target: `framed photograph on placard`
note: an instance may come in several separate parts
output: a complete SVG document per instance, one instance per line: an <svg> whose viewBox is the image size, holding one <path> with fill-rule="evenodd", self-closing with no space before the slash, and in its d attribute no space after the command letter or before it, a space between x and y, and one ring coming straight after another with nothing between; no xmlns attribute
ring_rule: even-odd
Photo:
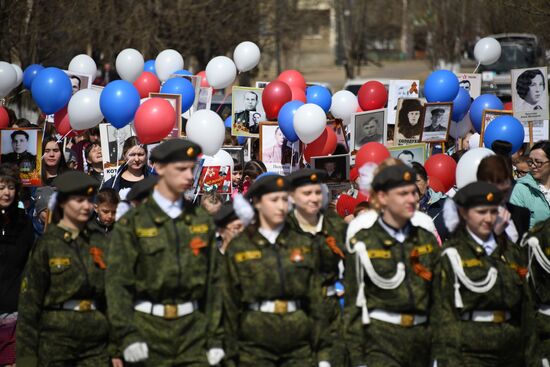
<svg viewBox="0 0 550 367"><path fill-rule="evenodd" d="M346 153L350 151L347 138L346 137L346 130L341 120L337 119L333 119L335 120L331 120L327 121L327 126L331 127L335 133L337 138L337 144L342 146L346 149Z"/></svg>
<svg viewBox="0 0 550 367"><path fill-rule="evenodd" d="M425 110L422 133L419 141L423 142L433 143L438 142L446 142L451 121L453 102L446 102L444 103L425 103Z"/></svg>
<svg viewBox="0 0 550 367"><path fill-rule="evenodd" d="M232 127L231 134L235 136L259 137L259 128L260 122L266 120L266 115L262 103L262 97L263 89L257 88L233 87L232 92Z"/></svg>
<svg viewBox="0 0 550 367"><path fill-rule="evenodd" d="M459 87L461 87L468 91L472 100L472 101L479 96L480 96L481 92L482 76L481 74L465 73L455 73L459 81Z"/></svg>
<svg viewBox="0 0 550 367"><path fill-rule="evenodd" d="M120 129L117 129L110 124L106 123L99 124L101 146L102 148L102 152L104 175L104 183L116 174L117 168L124 163L122 154L125 141L130 137L135 136L135 132L129 124Z"/></svg>
<svg viewBox="0 0 550 367"><path fill-rule="evenodd" d="M419 143L421 144L414 144L402 146L394 147L389 147L388 149L392 157L399 159L409 166L414 162L417 162L424 165L426 159L426 155L427 149L426 144Z"/></svg>
<svg viewBox="0 0 550 367"><path fill-rule="evenodd" d="M532 128L530 129L528 122L522 122L524 129L524 143L535 143L542 140L550 140L550 128L548 120L541 120L539 121L535 121L531 122Z"/></svg>
<svg viewBox="0 0 550 367"><path fill-rule="evenodd" d="M525 122L532 121L545 120L549 119L548 85L547 67L539 67L541 68L515 69L511 70L512 78L512 89L513 115L518 119Z"/></svg>
<svg viewBox="0 0 550 367"><path fill-rule="evenodd" d="M420 83L419 80L390 80L389 85L388 97L387 110L387 124L392 125L396 123L397 112L398 108L398 102L400 99L419 98L419 87Z"/></svg>
<svg viewBox="0 0 550 367"><path fill-rule="evenodd" d="M293 143L286 139L276 122L265 121L260 123L260 154L259 159L266 165L267 171L274 172L285 175L290 173L299 169L300 165L300 141Z"/></svg>
<svg viewBox="0 0 550 367"><path fill-rule="evenodd" d="M213 88L209 87L201 87L200 89L198 102L197 106L197 110L210 110L211 106L213 90Z"/></svg>
<svg viewBox="0 0 550 367"><path fill-rule="evenodd" d="M251 160L252 158L252 147L253 143L252 140L256 140L258 139L250 138L246 138L246 140L244 144L243 145L244 159L245 163Z"/></svg>
<svg viewBox="0 0 550 367"><path fill-rule="evenodd" d="M232 189L231 182L231 166L203 166L198 184L199 186L199 194L203 194L209 192L216 192L222 194L230 194Z"/></svg>
<svg viewBox="0 0 550 367"><path fill-rule="evenodd" d="M266 87L269 82L267 81L256 81L255 83L255 87L258 88L262 88L262 89Z"/></svg>
<svg viewBox="0 0 550 367"><path fill-rule="evenodd" d="M200 92L201 86L200 88L201 77L196 75L189 75L173 74L169 76L171 77L169 78L182 78L186 79L191 82L192 85L195 92L195 96L194 99L193 104L190 109L191 115L195 110L196 112L197 108L199 101ZM184 112L188 112L186 111L182 111L182 113Z"/></svg>
<svg viewBox="0 0 550 367"><path fill-rule="evenodd" d="M385 117L386 109L378 109L378 110L356 113L352 115L351 132L351 137L350 141L353 146L353 150L359 150L362 145L371 142L378 142L384 144L385 141L387 125L385 123Z"/></svg>
<svg viewBox="0 0 550 367"><path fill-rule="evenodd" d="M67 70L63 70L68 76L71 83L73 96L79 90L91 88L94 76L90 75L77 73Z"/></svg>
<svg viewBox="0 0 550 367"><path fill-rule="evenodd" d="M311 157L311 164L312 168L317 169L323 170L327 172L327 183L338 183L350 180L349 179L350 167L350 155L346 154L342 155L337 155L317 157Z"/></svg>
<svg viewBox="0 0 550 367"><path fill-rule="evenodd" d="M24 186L41 186L42 142L42 132L40 129L26 128L9 128L0 130L0 163L6 163L11 164L17 167L19 171L19 175L21 182Z"/></svg>
<svg viewBox="0 0 550 367"><path fill-rule="evenodd" d="M233 159L235 163L240 163L242 168L243 167L245 162L244 147L242 146L223 146L222 149L223 150L230 154L230 155Z"/></svg>
<svg viewBox="0 0 550 367"><path fill-rule="evenodd" d="M400 146L414 144L419 142L421 134L422 134L425 110L424 106L425 100L416 98L414 99L400 99L398 103L398 110L396 124L394 128L393 143L394 146Z"/></svg>
<svg viewBox="0 0 550 367"><path fill-rule="evenodd" d="M171 104L174 109L176 113L176 117L174 122L174 126L172 132L166 137L171 138L176 138L184 136L184 128L181 123L181 119L182 111L181 113L182 103L182 98L180 94L153 93L149 93L149 98L161 98L167 100Z"/></svg>
<svg viewBox="0 0 550 367"><path fill-rule="evenodd" d="M512 111L506 110L499 110L487 109L483 111L480 135L480 141L479 146L481 147L483 146L484 136L485 131L488 125L495 119L500 116L505 115L512 115L513 113Z"/></svg>

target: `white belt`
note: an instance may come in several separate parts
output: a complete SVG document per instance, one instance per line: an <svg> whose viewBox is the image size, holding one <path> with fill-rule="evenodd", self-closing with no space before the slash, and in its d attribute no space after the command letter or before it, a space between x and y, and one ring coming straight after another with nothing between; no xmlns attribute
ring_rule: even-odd
<svg viewBox="0 0 550 367"><path fill-rule="evenodd" d="M148 301L137 301L134 306L134 309L137 311L166 319L174 319L182 317L188 315L192 313L198 309L198 304L196 301L192 301L180 304L154 304Z"/></svg>
<svg viewBox="0 0 550 367"><path fill-rule="evenodd" d="M91 300L71 300L64 302L61 306L62 309L67 310L84 312L85 311L90 311L95 310L97 309L95 301Z"/></svg>
<svg viewBox="0 0 550 367"><path fill-rule="evenodd" d="M547 316L550 316L550 305L540 305L538 311L538 312Z"/></svg>
<svg viewBox="0 0 550 367"><path fill-rule="evenodd" d="M336 287L333 285L329 286L323 288L326 290L325 295L328 297L336 296L337 294Z"/></svg>
<svg viewBox="0 0 550 367"><path fill-rule="evenodd" d="M424 315L406 314L399 313L376 309L369 312L370 318L401 326L408 327L419 325L427 322L427 316Z"/></svg>
<svg viewBox="0 0 550 367"><path fill-rule="evenodd" d="M483 311L473 311L462 314L462 320L468 321L481 322L488 322L501 323L507 321L511 319L511 313L508 311Z"/></svg>
<svg viewBox="0 0 550 367"><path fill-rule="evenodd" d="M275 300L273 301L263 301L249 304L249 308L254 311L258 311L268 313L276 313L280 314L296 312L299 308L299 301L285 300Z"/></svg>

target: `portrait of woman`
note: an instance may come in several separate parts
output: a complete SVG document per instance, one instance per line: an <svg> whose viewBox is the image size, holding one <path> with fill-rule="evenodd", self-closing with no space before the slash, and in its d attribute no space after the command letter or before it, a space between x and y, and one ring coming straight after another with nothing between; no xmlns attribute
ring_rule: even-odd
<svg viewBox="0 0 550 367"><path fill-rule="evenodd" d="M397 143L399 145L401 140L407 140L406 142L402 142L401 144L408 144L419 141L418 140L422 131L422 124L424 112L424 107L419 99L403 99L398 114L397 126L394 139Z"/></svg>
<svg viewBox="0 0 550 367"><path fill-rule="evenodd" d="M513 70L512 75L516 85L512 87L513 95L513 104L514 116L523 121L528 121L543 120L548 118L548 103L546 83L546 68L539 68L537 69Z"/></svg>

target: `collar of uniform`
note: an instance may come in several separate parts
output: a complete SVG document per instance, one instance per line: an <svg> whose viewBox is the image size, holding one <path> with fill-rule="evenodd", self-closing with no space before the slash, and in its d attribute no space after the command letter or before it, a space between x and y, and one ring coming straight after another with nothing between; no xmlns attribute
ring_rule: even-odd
<svg viewBox="0 0 550 367"><path fill-rule="evenodd" d="M62 235L64 240L67 242L74 240L78 237L79 233L79 231L74 229L69 228L58 222L57 227L60 228L63 233Z"/></svg>
<svg viewBox="0 0 550 367"><path fill-rule="evenodd" d="M324 216L321 212L317 223L315 226L312 226L306 225L305 229L302 223L300 223L299 214L295 209L293 212L297 225L303 232L315 235L323 231L324 220ZM314 233L311 231L310 230L314 230Z"/></svg>
<svg viewBox="0 0 550 367"><path fill-rule="evenodd" d="M283 224L272 230L264 228L258 228L258 232L269 242L267 243L273 244L277 243L277 239L280 235L283 229L284 225L285 224Z"/></svg>
<svg viewBox="0 0 550 367"><path fill-rule="evenodd" d="M493 252L497 249L498 245L497 244L494 236L492 233L487 241L485 241L480 238L476 235L468 228L466 228L467 231L470 236L478 245L482 247L489 256L493 254ZM476 252L480 252L477 249Z"/></svg>
<svg viewBox="0 0 550 367"><path fill-rule="evenodd" d="M387 224L383 219L381 215L378 219L378 224L383 228L385 232L389 234L392 238L401 243L405 241L405 240L408 236L409 235L411 226L409 221L402 229L397 229Z"/></svg>
<svg viewBox="0 0 550 367"><path fill-rule="evenodd" d="M168 213L174 212L179 213L178 217L183 211L183 200L181 197L177 200L173 202L168 199L162 195L159 191L155 189L152 194L152 198L163 212L172 218L172 216Z"/></svg>

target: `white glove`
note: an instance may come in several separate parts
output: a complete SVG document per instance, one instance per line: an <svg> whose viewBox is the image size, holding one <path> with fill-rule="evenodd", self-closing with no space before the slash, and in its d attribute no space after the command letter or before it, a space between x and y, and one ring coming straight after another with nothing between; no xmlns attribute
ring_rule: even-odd
<svg viewBox="0 0 550 367"><path fill-rule="evenodd" d="M224 358L225 354L224 350L220 348L212 348L207 351L207 358L209 365L213 366L218 365L223 358Z"/></svg>
<svg viewBox="0 0 550 367"><path fill-rule="evenodd" d="M542 362L542 366L545 367L550 367L550 364L548 359L547 358L543 358L541 362Z"/></svg>
<svg viewBox="0 0 550 367"><path fill-rule="evenodd" d="M130 345L124 350L123 354L124 360L128 362L133 363L139 362L148 359L148 348L146 343L141 342L137 342Z"/></svg>
<svg viewBox="0 0 550 367"><path fill-rule="evenodd" d="M437 360L434 360L432 366L433 367L437 367Z"/></svg>
<svg viewBox="0 0 550 367"><path fill-rule="evenodd" d="M327 361L321 361L318 363L318 367L331 367L331 364Z"/></svg>

